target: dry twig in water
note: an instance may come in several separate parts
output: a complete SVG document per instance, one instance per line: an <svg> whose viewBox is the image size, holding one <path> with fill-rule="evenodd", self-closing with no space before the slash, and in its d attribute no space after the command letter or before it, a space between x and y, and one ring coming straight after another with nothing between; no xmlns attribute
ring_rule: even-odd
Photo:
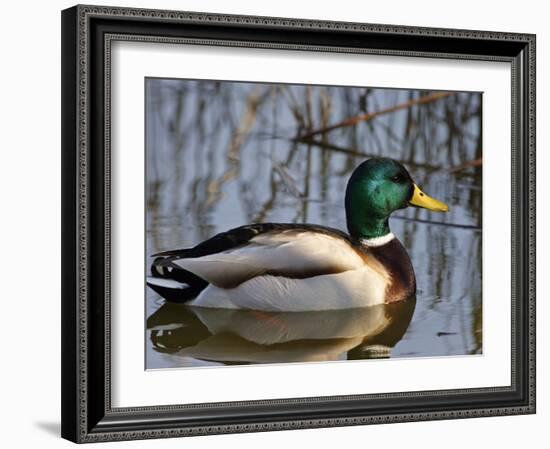
<svg viewBox="0 0 550 449"><path fill-rule="evenodd" d="M361 122L370 120L378 116L385 114L390 113L409 108L415 105L427 104L449 96L453 94L452 92L438 92L431 94L422 96L418 98L381 110L348 118L338 123L314 130L308 132L302 135L297 137L297 140L303 140L308 139L316 135L326 133L336 129L355 125Z"/></svg>

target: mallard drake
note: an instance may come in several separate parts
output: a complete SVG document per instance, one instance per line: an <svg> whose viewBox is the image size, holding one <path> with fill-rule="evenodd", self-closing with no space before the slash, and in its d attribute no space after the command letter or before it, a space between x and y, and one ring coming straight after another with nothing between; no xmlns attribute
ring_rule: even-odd
<svg viewBox="0 0 550 449"><path fill-rule="evenodd" d="M406 250L390 230L389 217L394 211L412 206L443 212L450 210L447 205L426 195L414 182L404 166L390 158L372 158L361 163L353 172L348 182L345 195L345 205L348 234L339 230L312 224L260 223L242 226L219 234L191 248L163 252L155 255L147 284L168 301L185 302L194 306L272 311L304 311L357 308L403 300L414 295L416 291L416 281L412 264Z"/></svg>

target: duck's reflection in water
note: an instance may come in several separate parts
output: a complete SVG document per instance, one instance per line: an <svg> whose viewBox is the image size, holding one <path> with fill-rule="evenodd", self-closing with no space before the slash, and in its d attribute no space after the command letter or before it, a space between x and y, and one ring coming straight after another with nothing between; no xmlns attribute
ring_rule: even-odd
<svg viewBox="0 0 550 449"><path fill-rule="evenodd" d="M386 358L391 356L391 349L401 340L411 321L417 299L413 297L407 300L367 308L310 312L267 312L259 311L203 308L167 303L162 306L148 318L147 325L153 347L156 351L177 356L234 365L241 364L278 363Z"/></svg>

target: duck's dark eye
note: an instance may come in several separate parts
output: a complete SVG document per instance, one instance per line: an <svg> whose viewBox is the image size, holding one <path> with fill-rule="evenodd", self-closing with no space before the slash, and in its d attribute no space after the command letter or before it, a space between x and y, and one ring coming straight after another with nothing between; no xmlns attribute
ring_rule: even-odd
<svg viewBox="0 0 550 449"><path fill-rule="evenodd" d="M391 179L393 182L400 183L404 181L406 179L400 174L396 175L394 175Z"/></svg>

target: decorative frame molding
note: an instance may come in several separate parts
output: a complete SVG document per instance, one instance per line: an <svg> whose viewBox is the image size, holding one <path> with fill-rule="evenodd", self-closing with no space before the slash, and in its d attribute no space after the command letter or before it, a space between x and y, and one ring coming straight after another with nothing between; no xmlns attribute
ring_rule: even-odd
<svg viewBox="0 0 550 449"><path fill-rule="evenodd" d="M106 441L337 426L535 413L535 35L523 34L279 18L78 5L62 12L62 227L62 436L76 442ZM500 61L510 62L512 70L512 386L504 387L238 402L112 409L110 383L110 69L111 43L117 40L299 50Z"/></svg>

